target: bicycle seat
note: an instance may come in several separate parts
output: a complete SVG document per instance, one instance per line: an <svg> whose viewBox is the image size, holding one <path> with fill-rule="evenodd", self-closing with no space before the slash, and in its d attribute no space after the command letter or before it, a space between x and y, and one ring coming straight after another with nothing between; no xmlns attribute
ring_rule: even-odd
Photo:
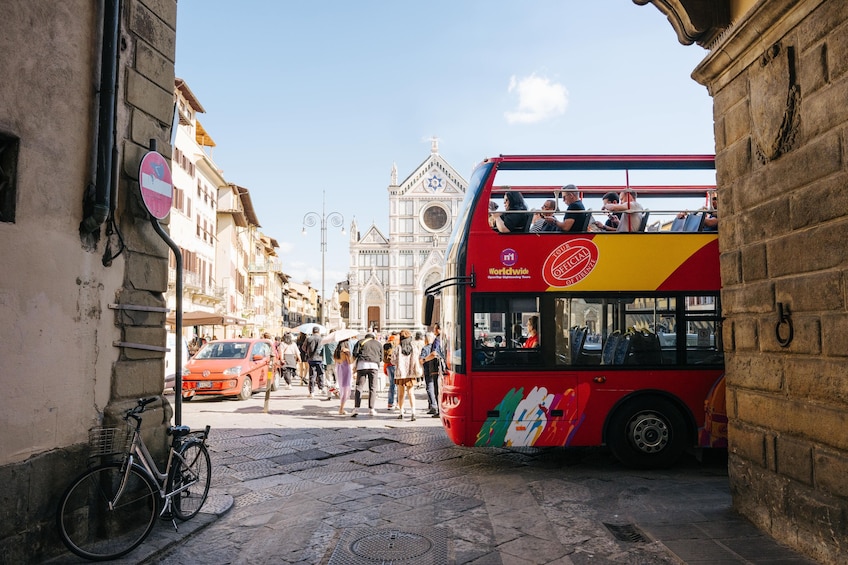
<svg viewBox="0 0 848 565"><path fill-rule="evenodd" d="M191 431L190 427L182 425L180 426L173 426L169 427L168 432L171 436L172 435L177 438L187 436Z"/></svg>

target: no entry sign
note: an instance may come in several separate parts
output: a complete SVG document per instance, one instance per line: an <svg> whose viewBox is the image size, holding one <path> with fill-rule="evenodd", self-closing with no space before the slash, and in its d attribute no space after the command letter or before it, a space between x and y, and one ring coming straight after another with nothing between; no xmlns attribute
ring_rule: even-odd
<svg viewBox="0 0 848 565"><path fill-rule="evenodd" d="M163 156L157 152L151 151L142 158L139 170L139 182L142 198L150 214L157 219L164 219L169 213L173 198L173 188L171 172L167 162Z"/></svg>

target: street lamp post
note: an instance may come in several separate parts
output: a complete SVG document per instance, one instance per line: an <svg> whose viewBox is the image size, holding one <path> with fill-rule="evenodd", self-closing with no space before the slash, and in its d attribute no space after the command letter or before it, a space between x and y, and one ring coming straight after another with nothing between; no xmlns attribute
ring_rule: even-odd
<svg viewBox="0 0 848 565"><path fill-rule="evenodd" d="M304 216L302 234L306 236L306 228L315 226L320 223L321 237L321 306L320 323L326 326L326 307L325 284L325 258L327 247L327 225L328 221L333 227L342 227L341 234L345 233L343 225L344 221L343 215L338 212L331 212L327 213L325 210L325 192L322 190L322 210L320 215L316 212L307 212Z"/></svg>

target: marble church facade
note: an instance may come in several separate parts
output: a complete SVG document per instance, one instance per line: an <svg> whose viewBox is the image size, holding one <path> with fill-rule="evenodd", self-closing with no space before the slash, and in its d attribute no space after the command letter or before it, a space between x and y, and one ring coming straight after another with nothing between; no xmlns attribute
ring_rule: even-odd
<svg viewBox="0 0 848 565"><path fill-rule="evenodd" d="M421 317L421 305L425 288L442 277L445 253L450 235L467 187L467 181L439 154L438 140L433 138L430 155L408 176L399 183L396 165L392 168L391 181L387 189L389 202L389 226L387 234L374 224L362 231L354 219L350 226L349 311L349 328L384 333L399 329L425 330Z"/></svg>

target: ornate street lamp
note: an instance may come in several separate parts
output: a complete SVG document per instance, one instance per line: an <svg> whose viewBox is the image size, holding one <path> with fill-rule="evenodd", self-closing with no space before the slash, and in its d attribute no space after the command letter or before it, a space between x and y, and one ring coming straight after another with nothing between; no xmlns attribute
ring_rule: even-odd
<svg viewBox="0 0 848 565"><path fill-rule="evenodd" d="M343 214L336 212L331 212L327 213L325 210L325 191L322 191L322 210L320 215L316 212L307 212L304 216L302 233L305 237L307 227L313 227L320 222L321 238L321 300L320 323L326 326L325 306L326 302L325 293L325 258L327 247L327 225L328 221L334 227L342 227L341 233L345 235Z"/></svg>

